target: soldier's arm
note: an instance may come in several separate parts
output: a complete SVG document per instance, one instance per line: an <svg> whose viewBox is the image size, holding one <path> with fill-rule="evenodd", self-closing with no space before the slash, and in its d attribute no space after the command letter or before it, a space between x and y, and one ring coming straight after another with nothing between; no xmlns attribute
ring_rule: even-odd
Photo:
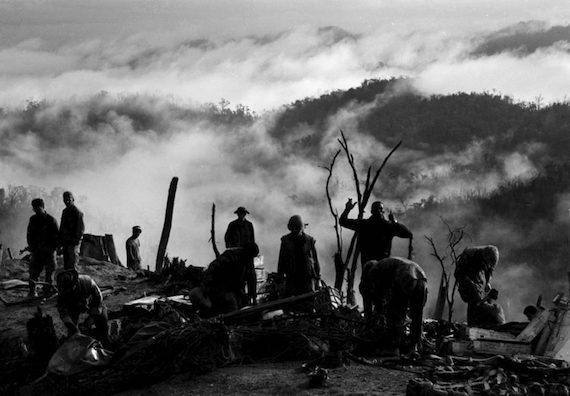
<svg viewBox="0 0 570 396"><path fill-rule="evenodd" d="M73 323L71 319L68 307L65 301L65 297L62 293L58 295L57 304L57 308L59 315L61 319L64 324Z"/></svg>
<svg viewBox="0 0 570 396"><path fill-rule="evenodd" d="M95 282L91 278L86 287L86 292L89 294L90 298L88 307L90 311L88 311L90 315L97 315L102 313L102 303L103 297L101 292L99 288Z"/></svg>
<svg viewBox="0 0 570 396"><path fill-rule="evenodd" d="M31 231L31 218L28 224L27 231L27 233L26 238L28 247L31 248L33 247Z"/></svg>
<svg viewBox="0 0 570 396"><path fill-rule="evenodd" d="M138 245L135 246L136 259L139 264L143 261L142 260L140 253L140 246Z"/></svg>
<svg viewBox="0 0 570 396"><path fill-rule="evenodd" d="M279 254L278 259L277 271L280 276L283 277L287 271L286 270L286 263L284 244L283 239L281 242Z"/></svg>
<svg viewBox="0 0 570 396"><path fill-rule="evenodd" d="M392 224L393 231L394 235L399 237L402 238L412 239L413 237L413 233L404 225L395 221Z"/></svg>
<svg viewBox="0 0 570 396"><path fill-rule="evenodd" d="M257 295L257 278L255 269L253 259L248 261L246 269L247 282L248 292L248 296L251 300L252 303L255 303Z"/></svg>
<svg viewBox="0 0 570 396"><path fill-rule="evenodd" d="M84 233L85 229L83 217L83 213L80 211L78 211L77 219L76 238L76 243L79 243Z"/></svg>
<svg viewBox="0 0 570 396"><path fill-rule="evenodd" d="M350 211L350 209L345 209L341 215L339 219L339 223L342 227L350 229L354 231L358 231L360 230L361 220L355 219L350 219L348 218L348 214Z"/></svg>
<svg viewBox="0 0 570 396"><path fill-rule="evenodd" d="M312 247L312 252L314 259L314 268L316 276L316 279L320 279L321 275L320 274L320 264L318 258L317 251L315 246L316 242L317 241L313 240Z"/></svg>
<svg viewBox="0 0 570 396"><path fill-rule="evenodd" d="M55 250L59 245L59 228L57 222L54 217L51 217L50 231L50 235L51 235L53 239L52 240L53 246L52 246Z"/></svg>
<svg viewBox="0 0 570 396"><path fill-rule="evenodd" d="M224 237L226 248L238 247L238 238L236 234L236 230L232 223L231 222L228 226L228 227L224 236Z"/></svg>

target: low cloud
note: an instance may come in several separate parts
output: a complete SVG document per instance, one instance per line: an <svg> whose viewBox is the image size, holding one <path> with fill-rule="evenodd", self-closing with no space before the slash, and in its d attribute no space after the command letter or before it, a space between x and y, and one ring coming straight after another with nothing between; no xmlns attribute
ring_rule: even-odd
<svg viewBox="0 0 570 396"><path fill-rule="evenodd" d="M166 96L196 103L218 102L221 97L259 111L270 110L303 97L319 95L332 90L353 87L368 78L381 78L405 76L416 78L416 87L426 94L445 94L459 91L476 92L497 90L518 100L534 101L539 94L545 103L564 99L569 89L568 66L569 60L568 41L552 39L526 53L511 51L483 51L478 49L493 42L496 36L504 37L506 33L472 32L463 33L418 27L417 31L381 30L356 33L333 26L321 28L303 26L265 35L244 35L231 38L207 37L178 32L156 35L140 33L110 40L93 39L56 45L38 38L32 38L0 49L0 106L24 105L27 99L65 100L71 98L87 98L103 90L113 94L140 94ZM556 32L563 36L569 28L562 26L550 28L544 26L542 31L536 29L526 35L516 32L521 41L535 42L536 35L552 36Z"/></svg>

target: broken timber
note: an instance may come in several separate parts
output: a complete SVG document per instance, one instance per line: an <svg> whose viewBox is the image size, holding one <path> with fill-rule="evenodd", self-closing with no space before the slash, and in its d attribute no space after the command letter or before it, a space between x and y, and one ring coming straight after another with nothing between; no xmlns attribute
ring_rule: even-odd
<svg viewBox="0 0 570 396"><path fill-rule="evenodd" d="M316 297L325 292L324 290L318 290L320 291L306 293L296 296L289 297L252 306L236 311L221 315L220 319L226 323L236 322L258 314L260 314L266 311L276 310L284 308L303 302L308 302L314 300Z"/></svg>
<svg viewBox="0 0 570 396"><path fill-rule="evenodd" d="M156 263L155 267L155 271L158 272L162 269L167 246L172 224L173 211L174 207L174 203L178 181L178 177L173 177L170 184L168 195L164 224L158 249Z"/></svg>

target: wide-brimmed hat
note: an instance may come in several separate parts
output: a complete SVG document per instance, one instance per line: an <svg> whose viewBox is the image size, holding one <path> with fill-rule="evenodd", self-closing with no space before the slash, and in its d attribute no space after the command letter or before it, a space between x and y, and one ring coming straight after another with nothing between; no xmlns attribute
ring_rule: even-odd
<svg viewBox="0 0 570 396"><path fill-rule="evenodd" d="M250 213L245 207L241 206L239 207L233 212L237 214L242 213L248 214Z"/></svg>

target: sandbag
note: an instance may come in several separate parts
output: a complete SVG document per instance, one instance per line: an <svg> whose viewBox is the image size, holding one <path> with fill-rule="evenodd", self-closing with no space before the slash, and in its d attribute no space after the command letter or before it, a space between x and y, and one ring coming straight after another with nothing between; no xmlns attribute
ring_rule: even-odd
<svg viewBox="0 0 570 396"><path fill-rule="evenodd" d="M54 354L48 364L47 372L63 376L68 376L85 371L94 367L102 367L110 364L112 356L112 352L105 350L99 341L82 334L75 334L66 341Z"/></svg>

